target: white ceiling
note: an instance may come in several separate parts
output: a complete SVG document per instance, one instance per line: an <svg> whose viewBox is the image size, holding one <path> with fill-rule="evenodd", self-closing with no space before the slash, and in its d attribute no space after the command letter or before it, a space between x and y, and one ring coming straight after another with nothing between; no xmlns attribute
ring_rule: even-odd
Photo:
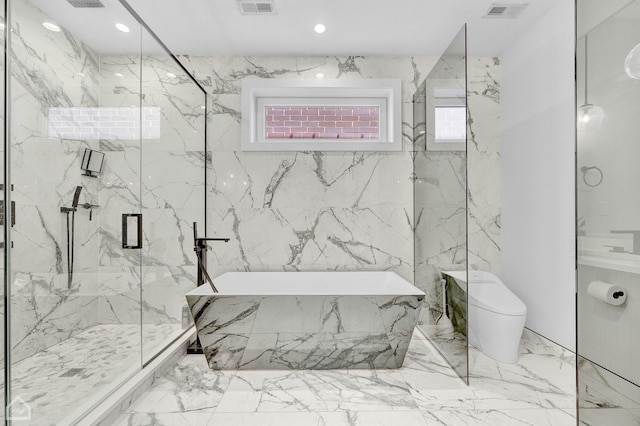
<svg viewBox="0 0 640 426"><path fill-rule="evenodd" d="M530 3L518 19L490 19L482 18L494 1L488 0L275 0L276 15L241 15L235 0L128 0L130 4L173 52L179 54L331 55L438 55L442 52L464 23L468 23L468 39L470 56L499 56L509 44L547 12L558 0L497 0L496 3ZM114 27L115 22L123 22L134 28L134 23L117 0L102 0L108 7L99 9L76 9L63 0L31 0L54 19L68 28L99 53L124 53L131 44L126 37L135 37L136 30L128 34L119 33ZM316 34L312 27L318 23L326 24L327 29L324 34Z"/></svg>

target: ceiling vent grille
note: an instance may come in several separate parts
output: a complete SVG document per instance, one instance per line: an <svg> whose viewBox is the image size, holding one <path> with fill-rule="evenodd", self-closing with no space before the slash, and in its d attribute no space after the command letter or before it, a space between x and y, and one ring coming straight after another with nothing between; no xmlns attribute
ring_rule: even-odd
<svg viewBox="0 0 640 426"><path fill-rule="evenodd" d="M98 8L105 7L103 3L102 4L100 0L67 0L73 7L80 8Z"/></svg>
<svg viewBox="0 0 640 426"><path fill-rule="evenodd" d="M241 14L247 15L266 14L276 14L274 2L270 0L237 0L237 3L240 10Z"/></svg>
<svg viewBox="0 0 640 426"><path fill-rule="evenodd" d="M482 17L485 18L512 19L517 18L524 10L530 3L512 4L500 4L492 3L487 13Z"/></svg>

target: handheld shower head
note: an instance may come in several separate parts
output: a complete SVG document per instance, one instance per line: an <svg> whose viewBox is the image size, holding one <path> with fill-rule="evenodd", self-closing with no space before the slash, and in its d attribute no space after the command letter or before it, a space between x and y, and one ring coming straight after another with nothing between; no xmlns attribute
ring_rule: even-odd
<svg viewBox="0 0 640 426"><path fill-rule="evenodd" d="M72 206L73 208L77 208L78 207L79 197L83 187L81 186L77 186L75 190L73 199Z"/></svg>

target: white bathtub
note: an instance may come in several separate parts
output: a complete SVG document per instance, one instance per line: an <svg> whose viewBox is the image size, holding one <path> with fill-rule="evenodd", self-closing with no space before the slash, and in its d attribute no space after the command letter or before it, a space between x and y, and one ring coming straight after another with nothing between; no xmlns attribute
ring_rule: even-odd
<svg viewBox="0 0 640 426"><path fill-rule="evenodd" d="M214 293L211 287L206 284L189 292L186 296L210 367L216 369L320 369L343 368L398 368L402 365L422 304L424 293L393 272L230 272L222 275L213 280L220 293Z"/></svg>

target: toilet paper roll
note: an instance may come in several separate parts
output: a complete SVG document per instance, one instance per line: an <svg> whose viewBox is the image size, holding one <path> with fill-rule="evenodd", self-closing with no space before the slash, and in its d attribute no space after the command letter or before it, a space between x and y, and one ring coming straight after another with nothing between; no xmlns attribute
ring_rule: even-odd
<svg viewBox="0 0 640 426"><path fill-rule="evenodd" d="M625 302L627 293L624 289L616 285L600 281L593 281L588 286L587 293L595 299L615 306L619 306Z"/></svg>

